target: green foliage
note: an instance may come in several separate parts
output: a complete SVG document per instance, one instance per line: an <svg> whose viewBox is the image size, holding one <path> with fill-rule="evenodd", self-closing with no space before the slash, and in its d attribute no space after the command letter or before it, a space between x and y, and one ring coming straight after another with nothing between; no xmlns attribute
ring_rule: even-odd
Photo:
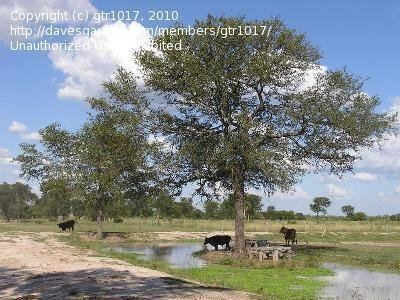
<svg viewBox="0 0 400 300"><path fill-rule="evenodd" d="M208 199L204 203L204 214L205 218L210 219L235 219L235 199L232 193L226 196L221 203L217 201ZM244 201L244 211L246 217L250 219L257 218L261 216L262 200L263 199L259 196L251 194L245 194Z"/></svg>
<svg viewBox="0 0 400 300"><path fill-rule="evenodd" d="M354 213L354 214L352 218L355 221L364 221L368 219L367 215L363 212L358 212Z"/></svg>
<svg viewBox="0 0 400 300"><path fill-rule="evenodd" d="M41 146L20 144L22 154L15 159L21 164L22 177L39 180L44 195L41 201L44 215L67 214L70 210L77 215L83 213L96 217L99 223L103 217L132 215L145 217L155 215L161 218L202 216L186 199L176 202L174 198L189 182L197 185L195 192L210 199L222 189L234 195L234 201L228 200L223 205L209 200L205 204L205 217L211 218L232 216L232 207L237 218L237 235L244 239L243 213L252 218L260 214L260 199L254 196L247 200L244 192L250 188L262 189L270 195L277 191L289 191L310 168L316 171L329 168L331 173L338 174L351 170L360 150L371 147L386 134L392 132L396 116L376 112L380 99L363 92L364 80L344 70L321 72L311 86L303 87L311 71L320 70L321 53L307 40L306 35L288 27L279 19L254 21L239 18L210 16L193 24L195 28L239 27L252 26L269 28L269 35L230 35L224 38L211 35L158 35L154 42L182 42L182 50L141 51L135 56L141 66L147 94L138 90L135 75L119 67L114 77L103 84L103 97L86 99L91 109L85 124L75 132L70 132L57 124L50 124L41 130ZM314 203L311 208L317 213L326 213L326 204ZM156 105L150 106L153 95L161 96Z"/></svg>
<svg viewBox="0 0 400 300"><path fill-rule="evenodd" d="M46 193L45 200L49 203L48 207L51 211L51 202L58 201L57 214L65 214L73 200L77 200L96 211L98 222L105 216L122 215L126 210L126 203L140 200L144 196L150 193L150 185L157 177L150 165L150 157L157 147L149 144L148 139L149 131L144 130L144 117L147 113L148 104L136 89L136 83L133 74L119 68L115 74L115 78L103 84L105 92L104 98L92 98L86 99L92 109L88 119L78 131L71 133L61 128L60 124L51 124L40 131L42 138L43 151L38 151L35 145L21 144L22 154L15 159L20 162L22 175L28 179L38 179Z"/></svg>
<svg viewBox="0 0 400 300"><path fill-rule="evenodd" d="M307 218L301 213L296 213L293 211L281 210L277 211L274 206L269 206L265 212L263 212L263 215L265 219L274 220L304 220Z"/></svg>
<svg viewBox="0 0 400 300"><path fill-rule="evenodd" d="M42 196L38 202L37 210L37 214L44 217L56 217L61 216L66 217L71 214L78 217L83 215L84 211L84 205L80 199L74 198L74 194L68 183L62 179L53 179L43 182L41 186Z"/></svg>
<svg viewBox="0 0 400 300"><path fill-rule="evenodd" d="M244 199L244 213L246 218L251 219L256 219L261 217L262 202L262 198L260 196L246 193ZM233 194L229 194L221 203L219 206L219 210L217 214L220 218L227 219L235 219L235 199Z"/></svg>
<svg viewBox="0 0 400 300"><path fill-rule="evenodd" d="M223 287L247 291L263 295L264 297L274 299L314 299L316 294L323 286L323 282L316 280L315 276L331 275L330 271L313 267L302 268L298 269L282 268L254 268L234 267L229 265L233 261L226 260L226 265L220 265L208 266L201 268L196 268L184 270L180 270L179 274L194 280ZM229 274L229 276L221 276L221 274Z"/></svg>
<svg viewBox="0 0 400 300"><path fill-rule="evenodd" d="M354 214L354 207L350 205L346 205L341 207L341 211L345 214L345 216L349 218L353 218Z"/></svg>
<svg viewBox="0 0 400 300"><path fill-rule="evenodd" d="M244 18L216 17L208 15L207 19L196 21L194 28L240 27L249 26L270 28L269 35L230 35L225 38L208 35L172 35L168 33L155 37L155 43L182 42L182 50L172 49L161 49L161 54L147 49L137 53L137 59L141 65L146 86L153 92L162 96L167 106L161 105L154 117L154 130L164 137L174 148L164 160L166 182L179 193L186 184L192 182L197 184L196 193L212 198L220 188L233 192L235 196L236 224L236 240L244 252L244 222L243 214L244 192L249 187L262 189L270 194L278 190L287 191L310 169L317 171L329 168L331 173L338 174L352 170L354 162L359 156L360 149L371 147L386 134L393 130L396 116L375 112L380 99L363 92L363 80L343 70L322 72L317 77L315 83L308 87L303 86L310 71L320 69L319 61L322 55L307 39L305 35L289 28L279 19L249 21ZM324 207L317 204L312 207L318 213L325 212Z"/></svg>
<svg viewBox="0 0 400 300"><path fill-rule="evenodd" d="M390 215L390 220L395 221L400 221L400 214L393 214L395 215Z"/></svg>
<svg viewBox="0 0 400 300"><path fill-rule="evenodd" d="M314 166L318 169L328 165L334 174L350 170L360 146L369 147L386 132L390 130L395 117L373 112L380 100L362 93L363 80L344 71L329 71L321 75L315 85L305 90L298 89L310 69L316 69L321 55L307 40L305 35L288 28L278 19L255 21L248 21L243 18L208 17L204 20L196 22L195 27L212 28L219 26L271 26L270 36L243 36L233 35L226 38L217 38L207 35L172 36L167 34L156 38L156 42L173 42L182 39L183 50L162 50L162 56L150 51L139 52L138 59L143 68L146 85L164 96L171 108L175 108L180 114L172 114L165 110L159 110L159 129L178 150L174 154L176 161L175 177L180 184L190 181L202 181L199 192L206 192L207 187L217 182L232 190L232 171L237 158L244 167L246 186L262 187L271 192L277 189L285 190L295 183L304 170L300 163Z"/></svg>
<svg viewBox="0 0 400 300"><path fill-rule="evenodd" d="M9 184L4 182L4 183L0 185L0 210L6 220L10 222L10 219L15 218L21 219L30 217L32 213L31 210L32 206L38 201L37 195L33 193L28 185L18 182L13 184Z"/></svg>
<svg viewBox="0 0 400 300"><path fill-rule="evenodd" d="M211 200L207 200L204 204L204 214L205 218L210 219L215 219L219 218L219 208L220 206L218 202L216 201Z"/></svg>
<svg viewBox="0 0 400 300"><path fill-rule="evenodd" d="M326 197L315 197L310 205L310 209L315 213L317 214L317 216L321 213L323 213L325 216L327 213L327 208L331 205L331 201Z"/></svg>

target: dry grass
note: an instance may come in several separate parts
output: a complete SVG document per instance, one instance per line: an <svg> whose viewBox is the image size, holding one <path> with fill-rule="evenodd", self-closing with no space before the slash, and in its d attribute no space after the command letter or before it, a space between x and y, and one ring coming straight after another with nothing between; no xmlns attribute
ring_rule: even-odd
<svg viewBox="0 0 400 300"><path fill-rule="evenodd" d="M246 221L246 232L278 232L282 225L283 226L294 228L299 232L317 233L330 232L362 232L381 233L400 232L400 221L387 221L383 220L373 221L360 221L314 220L287 221L283 220L270 221L272 220L250 220ZM110 220L104 222L104 231L115 232L160 232L173 231L196 232L210 232L214 231L223 232L234 230L234 220L214 220L168 219L142 218L129 218L120 223L114 223ZM42 232L46 231L55 232L59 231L57 225L57 221L39 220L19 220L21 221L4 222L0 223L0 232L19 231ZM76 226L76 231L96 231L96 226L95 222L78 218Z"/></svg>

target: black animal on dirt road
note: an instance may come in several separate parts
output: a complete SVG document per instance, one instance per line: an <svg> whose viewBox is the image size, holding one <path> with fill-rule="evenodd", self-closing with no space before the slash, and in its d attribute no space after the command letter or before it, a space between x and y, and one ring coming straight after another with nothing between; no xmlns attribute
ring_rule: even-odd
<svg viewBox="0 0 400 300"><path fill-rule="evenodd" d="M296 231L296 230L292 228L290 229L283 227L280 229L280 233L283 233L285 238L285 242L288 247L291 240L293 247L294 242L295 242L297 246Z"/></svg>
<svg viewBox="0 0 400 300"><path fill-rule="evenodd" d="M68 220L68 221L61 223L57 224L60 229L62 229L62 231L66 231L66 229L68 229L74 231L75 220Z"/></svg>
<svg viewBox="0 0 400 300"><path fill-rule="evenodd" d="M216 250L218 250L218 245L222 245L220 246L226 245L226 250L230 250L231 249L229 244L231 240L231 236L227 235L215 235L217 236L212 236L208 238L206 236L204 243L204 245L208 244L212 245L215 249Z"/></svg>

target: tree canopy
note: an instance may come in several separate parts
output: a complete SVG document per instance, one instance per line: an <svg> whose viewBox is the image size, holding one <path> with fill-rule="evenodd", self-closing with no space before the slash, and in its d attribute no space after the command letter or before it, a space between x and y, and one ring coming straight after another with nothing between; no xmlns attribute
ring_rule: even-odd
<svg viewBox="0 0 400 300"><path fill-rule="evenodd" d="M327 208L331 205L331 201L326 197L315 197L310 205L310 210L317 214L318 217L320 213L321 213L325 215L327 214Z"/></svg>
<svg viewBox="0 0 400 300"><path fill-rule="evenodd" d="M278 190L287 191L309 170L317 171L328 168L331 173L338 174L351 170L362 148L370 147L386 133L391 130L394 117L376 111L380 98L363 93L363 80L345 70L323 71L319 61L322 56L319 50L308 41L305 35L289 28L279 19L249 21L244 18L217 17L209 16L204 20L196 21L194 28L206 28L249 26L268 26L268 35L231 35L224 37L209 35L173 35L168 32L155 38L157 43L182 41L182 50L162 49L158 51L143 50L136 56L142 68L145 84L151 91L162 96L168 107L161 106L157 111L157 129L173 147L166 177L173 186L180 188L190 182L196 182L198 186L196 193L209 197L219 188L233 192L236 202L235 248L240 253L244 251L244 192L251 187L264 189L269 195Z"/></svg>
<svg viewBox="0 0 400 300"><path fill-rule="evenodd" d="M346 217L351 218L355 215L354 214L355 210L353 206L350 205L346 205L341 207L341 211L345 214Z"/></svg>
<svg viewBox="0 0 400 300"><path fill-rule="evenodd" d="M51 193L55 189L50 187L50 182L62 182L67 184L62 187L70 192L70 196L83 202L97 211L98 235L101 236L101 221L103 217L104 211L110 202L119 203L122 207L128 202L138 201L149 193L154 185L156 174L153 169L151 155L156 152L157 145L149 143L148 137L150 133L145 125L145 117L148 104L136 89L135 76L120 67L116 73L114 79L108 81L103 84L105 92L104 97L86 99L92 108L87 120L77 132L69 132L57 124L51 124L40 131L43 150L38 150L35 145L27 144L21 144L22 154L16 158L21 164L22 175L29 179L33 178L39 180Z"/></svg>

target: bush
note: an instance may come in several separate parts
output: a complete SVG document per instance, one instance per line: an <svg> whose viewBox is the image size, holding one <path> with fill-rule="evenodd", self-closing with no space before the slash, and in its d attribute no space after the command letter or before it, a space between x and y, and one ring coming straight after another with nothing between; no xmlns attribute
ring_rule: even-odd
<svg viewBox="0 0 400 300"><path fill-rule="evenodd" d="M367 220L367 215L363 212L358 212L354 214L353 219L355 221L363 221Z"/></svg>
<svg viewBox="0 0 400 300"><path fill-rule="evenodd" d="M116 223L120 223L124 222L124 220L120 218L113 218L113 222Z"/></svg>

